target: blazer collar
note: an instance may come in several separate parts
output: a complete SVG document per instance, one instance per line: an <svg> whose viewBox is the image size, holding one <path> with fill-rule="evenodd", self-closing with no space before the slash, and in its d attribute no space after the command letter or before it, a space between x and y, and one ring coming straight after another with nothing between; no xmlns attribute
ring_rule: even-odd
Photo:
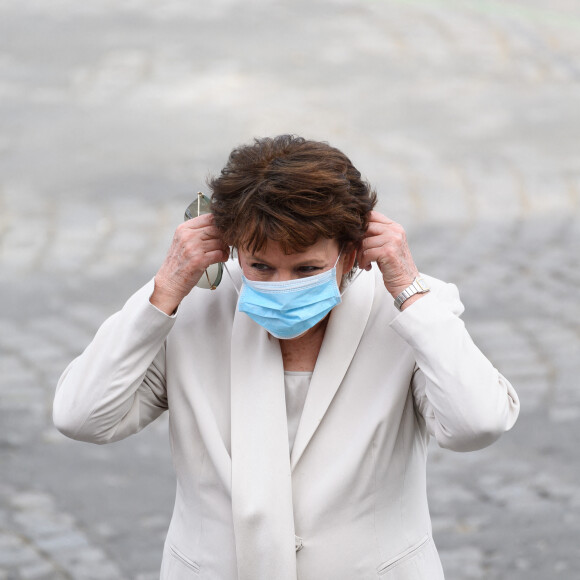
<svg viewBox="0 0 580 580"><path fill-rule="evenodd" d="M278 342L244 313L236 312L232 332L231 359L231 446L232 468L232 505L239 580L254 580L258 578L275 578L279 580L296 580L296 565L292 494L282 356Z"/></svg>
<svg viewBox="0 0 580 580"><path fill-rule="evenodd" d="M362 272L343 295L342 303L332 310L324 338L312 377L291 455L291 469L294 470L317 429L323 425L324 417L343 379L354 356L368 321L374 297L374 272Z"/></svg>

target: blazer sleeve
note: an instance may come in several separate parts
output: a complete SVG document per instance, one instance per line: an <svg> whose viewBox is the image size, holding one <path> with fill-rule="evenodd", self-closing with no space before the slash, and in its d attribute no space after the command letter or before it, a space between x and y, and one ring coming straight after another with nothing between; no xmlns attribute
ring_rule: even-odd
<svg viewBox="0 0 580 580"><path fill-rule="evenodd" d="M391 326L412 348L415 356L416 366L412 382L413 394L416 408L425 421L429 434L435 438L441 447L459 451L470 451L488 446L514 425L519 413L519 401L515 390L506 378L501 375L473 342L459 316L464 310L456 287L452 284L445 284L435 292L431 292L410 306L392 321Z"/></svg>
<svg viewBox="0 0 580 580"><path fill-rule="evenodd" d="M154 286L152 280L128 300L123 309L105 321L86 350L66 368L58 383L53 406L53 420L57 429L67 436L79 440L101 444L119 440L139 431L156 418L168 407L165 384L165 340L174 323L175 316L170 317L153 306L149 301Z"/></svg>

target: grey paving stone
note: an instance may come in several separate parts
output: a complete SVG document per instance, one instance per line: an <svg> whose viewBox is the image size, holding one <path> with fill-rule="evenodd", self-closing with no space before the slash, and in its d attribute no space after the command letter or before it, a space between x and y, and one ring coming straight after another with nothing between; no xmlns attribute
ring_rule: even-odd
<svg viewBox="0 0 580 580"><path fill-rule="evenodd" d="M21 566L19 570L20 577L24 580L35 580L62 577L54 567L53 565L47 562L40 562Z"/></svg>

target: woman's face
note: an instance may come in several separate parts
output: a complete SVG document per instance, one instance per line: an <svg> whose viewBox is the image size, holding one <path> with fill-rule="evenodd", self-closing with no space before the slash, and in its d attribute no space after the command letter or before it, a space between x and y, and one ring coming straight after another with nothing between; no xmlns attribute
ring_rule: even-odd
<svg viewBox="0 0 580 580"><path fill-rule="evenodd" d="M238 251L239 260L245 277L250 280L257 281L285 281L319 274L332 268L336 262L340 251L337 240L321 239L305 251L286 255L278 242L270 242L261 251L253 253L242 249ZM352 269L355 255L353 251L346 255L343 251L336 265L337 271L337 282L340 287L342 276Z"/></svg>

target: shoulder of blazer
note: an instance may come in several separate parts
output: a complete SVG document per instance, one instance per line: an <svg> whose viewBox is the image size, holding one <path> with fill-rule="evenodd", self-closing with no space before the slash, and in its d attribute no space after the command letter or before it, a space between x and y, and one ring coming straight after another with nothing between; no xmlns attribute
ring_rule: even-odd
<svg viewBox="0 0 580 580"><path fill-rule="evenodd" d="M442 306L452 311L455 315L459 316L464 312L464 307L460 299L458 288L455 284L446 282L427 274L421 273L421 276L426 279L430 287L430 294L437 298L437 302ZM384 285L382 275L378 267L373 264L373 270L375 277L375 287L371 317L378 316L382 318L387 325L389 323L402 313L394 306L394 299L386 289Z"/></svg>

